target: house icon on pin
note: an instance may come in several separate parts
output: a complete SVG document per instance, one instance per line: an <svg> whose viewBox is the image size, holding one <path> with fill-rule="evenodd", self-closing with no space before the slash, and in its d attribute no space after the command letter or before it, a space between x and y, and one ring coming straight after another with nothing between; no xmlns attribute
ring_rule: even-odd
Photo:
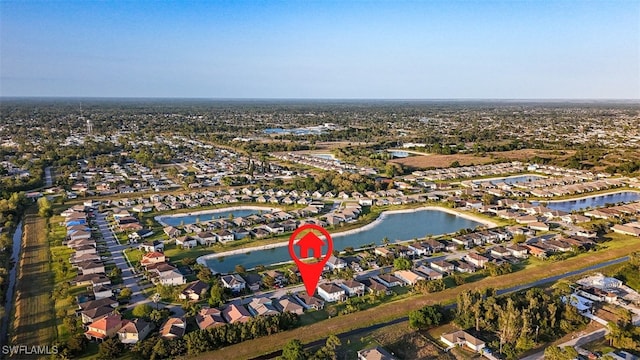
<svg viewBox="0 0 640 360"><path fill-rule="evenodd" d="M303 236L296 244L300 249L300 257L305 258L309 257L309 250L311 250L314 258L319 258L323 255L321 249L325 242L312 232L309 232Z"/></svg>

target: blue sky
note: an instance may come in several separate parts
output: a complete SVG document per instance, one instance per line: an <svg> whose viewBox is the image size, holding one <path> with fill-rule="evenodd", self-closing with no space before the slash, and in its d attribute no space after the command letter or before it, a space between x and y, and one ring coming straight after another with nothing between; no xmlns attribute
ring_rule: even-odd
<svg viewBox="0 0 640 360"><path fill-rule="evenodd" d="M301 1L4 1L0 2L0 96L167 97L242 98L351 98L428 99L437 98L524 99L640 99L640 1Z"/></svg>

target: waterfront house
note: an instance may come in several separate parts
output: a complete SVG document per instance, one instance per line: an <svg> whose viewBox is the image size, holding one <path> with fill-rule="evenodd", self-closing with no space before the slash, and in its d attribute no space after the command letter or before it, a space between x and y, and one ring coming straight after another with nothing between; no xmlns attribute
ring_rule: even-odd
<svg viewBox="0 0 640 360"><path fill-rule="evenodd" d="M240 275L236 274L231 274L233 275L226 275L221 277L222 284L225 288L229 288L233 292L239 292L245 289L246 287L246 282Z"/></svg>

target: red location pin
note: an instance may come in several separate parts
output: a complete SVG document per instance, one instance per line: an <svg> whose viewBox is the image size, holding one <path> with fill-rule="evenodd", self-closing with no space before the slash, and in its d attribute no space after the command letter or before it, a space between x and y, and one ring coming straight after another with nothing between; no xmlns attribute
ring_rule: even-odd
<svg viewBox="0 0 640 360"><path fill-rule="evenodd" d="M294 231L289 240L289 249L290 255L298 267L301 274L308 295L312 297L315 291L324 266L331 256L333 249L333 244L329 233L323 228L314 224L305 224ZM310 257L316 258L318 261L314 263L305 263L300 260ZM322 252L322 248L326 243L328 252L323 257ZM321 233L325 240L316 235L314 230ZM299 249L300 256L297 255L294 245Z"/></svg>

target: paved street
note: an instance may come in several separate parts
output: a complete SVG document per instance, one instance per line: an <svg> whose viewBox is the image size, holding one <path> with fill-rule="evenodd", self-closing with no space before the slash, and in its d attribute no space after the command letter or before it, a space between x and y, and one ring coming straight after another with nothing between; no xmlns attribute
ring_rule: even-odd
<svg viewBox="0 0 640 360"><path fill-rule="evenodd" d="M130 301L127 307L132 308L140 304L151 303L151 300L142 294L143 290L153 285L142 287L137 283L143 276L135 276L132 268L130 268L124 256L123 251L132 245L121 245L115 237L108 225L105 214L101 213L96 213L96 222L111 254L113 263L122 271L123 286L131 289L133 293ZM157 303L158 308L166 308L170 310L174 316L183 316L184 312L181 306L161 303ZM155 308L156 304L151 305Z"/></svg>

